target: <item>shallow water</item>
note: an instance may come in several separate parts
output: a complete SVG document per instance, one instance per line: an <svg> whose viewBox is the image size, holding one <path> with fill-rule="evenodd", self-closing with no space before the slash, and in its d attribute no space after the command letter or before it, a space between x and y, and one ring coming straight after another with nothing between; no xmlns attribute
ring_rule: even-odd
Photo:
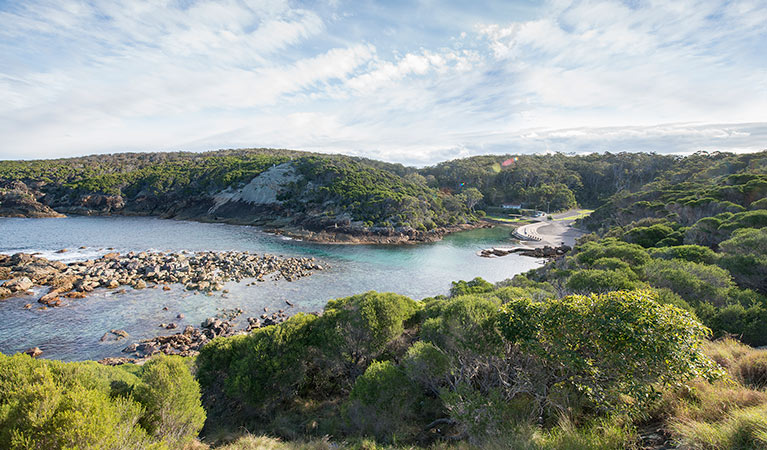
<svg viewBox="0 0 767 450"><path fill-rule="evenodd" d="M0 218L0 253L39 252L46 258L70 261L97 257L112 248L121 252L148 250L165 251L237 250L288 256L313 256L330 268L293 282L271 280L254 286L244 286L248 281L226 283L230 293L223 297L220 292L210 296L184 291L181 285L173 285L171 292L158 289L135 290L128 288L125 294L99 289L84 299L72 300L62 307L38 311L36 300L45 291L37 290L36 296L13 298L0 302L0 352L8 354L36 346L44 350L44 357L68 360L98 359L108 356L117 356L128 343L170 332L159 328L158 323L176 322L182 330L187 323L197 326L206 318L216 314L220 308L242 308L245 312L238 321L244 326L246 317L260 315L267 306L272 311L284 308L289 312L321 310L327 300L372 290L395 292L418 299L448 292L451 281L480 277L496 282L540 266L540 260L514 255L491 259L476 257L477 250L494 246L509 246L512 242L508 228L481 229L452 234L437 243L391 246L315 244L267 234L254 227L167 220L142 217L69 217L62 219L30 219ZM106 331L117 328L126 330L132 337L117 343L102 343L98 341ZM22 308L27 302L36 307L28 311ZM288 308L285 299L295 304L295 308ZM65 253L54 253L61 248L70 249ZM175 318L180 312L186 317L182 320Z"/></svg>

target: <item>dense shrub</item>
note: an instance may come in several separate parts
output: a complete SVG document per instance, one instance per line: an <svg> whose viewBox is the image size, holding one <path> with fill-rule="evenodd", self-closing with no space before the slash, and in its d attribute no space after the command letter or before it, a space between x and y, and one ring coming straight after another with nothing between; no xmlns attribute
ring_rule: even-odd
<svg viewBox="0 0 767 450"><path fill-rule="evenodd" d="M589 293L594 292L598 293L610 291L623 290L630 290L637 287L635 274L628 269L610 270L588 269L575 272L567 281L567 288L573 292L582 293Z"/></svg>
<svg viewBox="0 0 767 450"><path fill-rule="evenodd" d="M588 242L577 249L576 260L581 264L587 266L591 266L598 260L602 258L616 258L627 263L634 269L640 268L645 264L649 262L650 258L646 250L639 245L626 243L612 238L608 238L597 242Z"/></svg>
<svg viewBox="0 0 767 450"><path fill-rule="evenodd" d="M492 291L495 287L490 283L480 277L477 277L467 282L463 280L452 282L452 286L450 290L450 296L458 296L462 295L484 293Z"/></svg>
<svg viewBox="0 0 767 450"><path fill-rule="evenodd" d="M709 302L716 306L724 306L728 301L728 293L733 284L729 272L716 266L680 260L654 260L644 268L646 279L653 287L666 288L678 294L687 301L696 304L700 302Z"/></svg>
<svg viewBox="0 0 767 450"><path fill-rule="evenodd" d="M647 227L637 227L630 230L623 235L623 239L627 242L637 244L647 248L657 246L661 241L675 243L671 245L679 245L683 239L681 233L677 232L669 226L665 224L657 224Z"/></svg>
<svg viewBox="0 0 767 450"><path fill-rule="evenodd" d="M743 228L735 231L730 239L720 243L721 258L720 265L730 271L737 283L743 287L754 289L763 293L767 293L767 228L756 229L750 228Z"/></svg>
<svg viewBox="0 0 767 450"><path fill-rule="evenodd" d="M540 364L547 370L537 375L546 378L551 385L565 382L595 401L595 406L606 408L619 402L620 395L630 395L638 402L645 401L653 391L652 386L656 383L671 383L692 377L712 374L712 362L702 353L702 342L709 332L688 313L672 306L658 304L652 291L617 292L600 295L566 297L560 300L540 303L519 300L505 304L499 324L505 338L510 342L519 345L522 350L538 357Z"/></svg>
<svg viewBox="0 0 767 450"><path fill-rule="evenodd" d="M200 405L199 387L183 362L168 358L149 361L146 367L133 370L121 367L104 367L92 362L68 363L30 359L27 355L0 356L0 441L12 449L42 448L49 449L79 448L108 449L136 448L141 449L181 448L198 433L206 416Z"/></svg>
<svg viewBox="0 0 767 450"><path fill-rule="evenodd" d="M366 370L364 374L358 377L343 408L345 416L353 432L383 440L390 441L394 435L403 438L410 437L421 428L417 425L424 419L418 414L423 399L422 391L407 376L404 370L388 361L383 362L373 362Z"/></svg>
<svg viewBox="0 0 767 450"><path fill-rule="evenodd" d="M692 262L707 264L711 264L715 263L717 258L716 253L709 248L697 245L678 245L680 246L675 246L650 250L650 255L654 258L670 260L673 259L680 259Z"/></svg>
<svg viewBox="0 0 767 450"><path fill-rule="evenodd" d="M152 359L144 365L141 378L143 383L136 387L135 398L147 409L140 422L145 429L158 440L164 441L172 448L182 448L202 430L206 415L201 405L199 386L191 374L184 360L180 357L161 356Z"/></svg>

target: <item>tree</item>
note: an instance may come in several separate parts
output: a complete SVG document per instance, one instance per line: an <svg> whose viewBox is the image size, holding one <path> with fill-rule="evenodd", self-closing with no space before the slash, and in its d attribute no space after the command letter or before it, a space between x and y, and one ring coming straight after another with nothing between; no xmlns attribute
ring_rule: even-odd
<svg viewBox="0 0 767 450"><path fill-rule="evenodd" d="M483 194L476 188L472 187L467 189L463 190L462 195L464 196L467 208L473 212L475 206L483 199Z"/></svg>
<svg viewBox="0 0 767 450"><path fill-rule="evenodd" d="M753 289L767 294L767 228L756 229L752 228L743 228L735 231L730 239L720 243L721 256L720 265L729 270L735 280L740 286Z"/></svg>

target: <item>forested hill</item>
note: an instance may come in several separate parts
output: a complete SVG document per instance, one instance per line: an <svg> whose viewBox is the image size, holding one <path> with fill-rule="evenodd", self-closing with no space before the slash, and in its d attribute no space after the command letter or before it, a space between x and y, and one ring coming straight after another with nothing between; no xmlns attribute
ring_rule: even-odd
<svg viewBox="0 0 767 450"><path fill-rule="evenodd" d="M323 155L285 150L255 149L251 150L230 150L202 153L132 153L53 160L0 162L1 209L5 215L42 216L57 214L105 214L150 215L176 218L264 225L272 227L296 227L317 232L332 230L335 234L393 236L406 240L429 240L444 230L474 222L475 218L461 193L442 192L425 184L424 179L403 166L337 155Z"/></svg>
<svg viewBox="0 0 767 450"><path fill-rule="evenodd" d="M562 210L576 206L600 208L584 225L592 229L625 226L641 218L669 219L683 226L691 226L703 218L725 213L741 214L762 196L767 152L738 155L722 153L698 153L686 157L648 153L612 153L569 156L562 154L540 155L487 155L449 161L421 169L362 158L273 149L249 149L194 153L129 153L54 160L0 161L0 215L40 217L64 214L131 214L288 227L339 234L400 236L407 240L428 240L448 229L475 222L483 209L510 203L533 209Z"/></svg>

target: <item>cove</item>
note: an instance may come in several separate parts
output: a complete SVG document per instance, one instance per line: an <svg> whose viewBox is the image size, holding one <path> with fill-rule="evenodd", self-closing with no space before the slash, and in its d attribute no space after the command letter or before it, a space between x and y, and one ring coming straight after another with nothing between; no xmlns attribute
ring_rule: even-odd
<svg viewBox="0 0 767 450"><path fill-rule="evenodd" d="M148 217L97 217L75 216L59 219L0 218L0 252L10 254L18 252L38 253L47 258L68 261L96 258L112 250L122 252L150 250L159 251L223 251L232 250L300 257L316 257L327 269L293 282L271 280L254 286L246 286L247 281L227 283L228 294L215 293L212 297L187 291L175 284L170 291L128 289L123 295L100 288L86 298L68 301L66 306L38 312L36 300L45 291L37 290L34 296L17 297L0 302L0 353L11 354L36 345L45 351L43 357L70 360L98 359L121 355L121 350L130 343L169 332L158 327L160 323L176 322L182 330L187 323L197 326L206 318L215 315L223 309L242 308L244 312L239 321L244 328L247 317L258 317L265 307L271 310L284 309L290 313L320 311L328 300L373 290L395 292L417 299L448 293L451 281L471 279L478 276L494 283L540 266L539 260L516 255L492 259L476 257L477 250L494 246L509 246L512 242L510 228L502 226L455 233L438 242L412 245L347 245L310 243L265 233L254 227L167 220ZM123 329L131 335L129 339L118 342L99 342L100 337L109 329ZM22 307L30 302L36 307L28 311ZM295 304L294 308L287 308L286 299ZM184 314L183 321L176 318L178 314ZM55 253L61 249L69 249L64 253Z"/></svg>

